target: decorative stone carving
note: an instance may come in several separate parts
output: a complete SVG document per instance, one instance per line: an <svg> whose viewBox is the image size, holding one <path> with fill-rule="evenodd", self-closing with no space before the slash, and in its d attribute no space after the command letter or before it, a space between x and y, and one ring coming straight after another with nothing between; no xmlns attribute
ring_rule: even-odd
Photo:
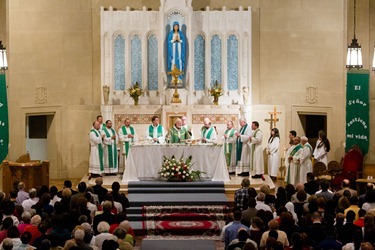
<svg viewBox="0 0 375 250"><path fill-rule="evenodd" d="M317 87L313 86L311 86L306 88L306 102L310 104L313 104L318 103Z"/></svg>
<svg viewBox="0 0 375 250"><path fill-rule="evenodd" d="M43 104L47 103L47 95L46 88L44 87L36 87L35 90L35 103L38 104Z"/></svg>
<svg viewBox="0 0 375 250"><path fill-rule="evenodd" d="M243 99L244 105L248 105L249 103L249 99L248 101L249 95L249 87L245 86L244 88L243 86Z"/></svg>
<svg viewBox="0 0 375 250"><path fill-rule="evenodd" d="M107 105L108 105L109 101L110 87L108 85L104 85L103 88L103 94L104 104Z"/></svg>

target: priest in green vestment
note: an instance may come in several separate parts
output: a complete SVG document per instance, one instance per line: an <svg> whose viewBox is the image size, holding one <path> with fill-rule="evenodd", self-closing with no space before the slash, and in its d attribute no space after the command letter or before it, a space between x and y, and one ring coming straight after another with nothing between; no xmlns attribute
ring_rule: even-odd
<svg viewBox="0 0 375 250"><path fill-rule="evenodd" d="M290 153L288 157L288 162L286 175L285 179L286 183L294 185L296 185L299 180L299 176L301 164L301 160L303 157L303 147L300 143L301 141L299 136L295 136L297 137L293 138L293 142L294 146Z"/></svg>
<svg viewBox="0 0 375 250"><path fill-rule="evenodd" d="M125 155L127 159L129 149L132 143L137 141L137 138L135 129L131 126L131 122L129 118L126 118L124 122L124 125L118 130L119 139L121 142L122 146L121 151L121 155Z"/></svg>
<svg viewBox="0 0 375 250"><path fill-rule="evenodd" d="M205 118L204 119L204 125L201 130L201 142L204 143L212 143L216 142L217 138L217 133L215 129L211 124L211 122L209 118L207 117Z"/></svg>
<svg viewBox="0 0 375 250"><path fill-rule="evenodd" d="M229 174L235 174L236 160L236 142L237 138L235 134L237 132L235 128L234 129L234 125L233 121L228 121L227 124L227 129L224 133L223 137L224 147L224 152L228 169Z"/></svg>
<svg viewBox="0 0 375 250"><path fill-rule="evenodd" d="M239 119L240 129L235 133L236 137L236 173L242 176L249 176L250 168L250 153L249 140L251 136L252 131L251 130L251 126L249 126L245 118L243 117Z"/></svg>
<svg viewBox="0 0 375 250"><path fill-rule="evenodd" d="M182 127L186 128L189 134L191 140L194 140L195 139L193 130L191 126L190 125L189 126L187 122L187 118L186 116L182 116L181 118L182 122Z"/></svg>
<svg viewBox="0 0 375 250"><path fill-rule="evenodd" d="M116 131L112 128L112 121L107 119L106 124L106 125L102 130L101 134L104 135L103 140L104 148L103 146L104 173L107 174L117 174L118 172L118 157L117 142L118 140Z"/></svg>
<svg viewBox="0 0 375 250"><path fill-rule="evenodd" d="M103 116L102 115L98 115L97 118L97 122L99 122L99 126L100 124L99 130L102 131L104 127L105 129L106 125L103 121Z"/></svg>
<svg viewBox="0 0 375 250"><path fill-rule="evenodd" d="M103 151L102 142L104 135L101 135L100 128L100 123L96 120L93 124L93 129L91 129L89 137L90 141L90 148L89 169L89 173L91 174L90 178L91 177L95 178L99 176L104 172L103 155Z"/></svg>
<svg viewBox="0 0 375 250"><path fill-rule="evenodd" d="M162 144L165 143L166 132L162 125L159 124L159 119L156 115L152 117L152 124L148 126L147 130L146 131L146 139L150 140L150 142Z"/></svg>
<svg viewBox="0 0 375 250"><path fill-rule="evenodd" d="M178 118L177 118L175 123L173 127L170 129L169 133L170 139L170 143L180 143L190 138L190 136L186 128L184 127L182 127L182 119Z"/></svg>

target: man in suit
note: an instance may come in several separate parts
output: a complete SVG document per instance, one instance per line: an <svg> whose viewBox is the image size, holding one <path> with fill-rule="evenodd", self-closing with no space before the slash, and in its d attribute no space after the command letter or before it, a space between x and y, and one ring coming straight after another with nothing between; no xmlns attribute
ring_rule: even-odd
<svg viewBox="0 0 375 250"><path fill-rule="evenodd" d="M62 190L58 192L57 195L60 198L62 198L62 191L65 188L69 188L71 191L72 195L77 194L78 192L72 189L72 182L69 180L65 180L63 186Z"/></svg>
<svg viewBox="0 0 375 250"><path fill-rule="evenodd" d="M108 190L106 188L102 187L103 182L103 178L101 177L97 177L95 181L96 185L94 186L93 187L94 193L98 195L99 201L100 203L104 200L106 195L108 192Z"/></svg>
<svg viewBox="0 0 375 250"><path fill-rule="evenodd" d="M314 212L311 219L312 219L313 224L307 227L307 234L313 245L313 247L315 247L319 245L326 237L326 229L324 225L322 225L322 217L320 213L318 212Z"/></svg>
<svg viewBox="0 0 375 250"><path fill-rule="evenodd" d="M305 192L310 195L314 195L319 189L319 184L315 179L315 177L313 173L310 172L306 174L307 181L308 182L303 185L305 186L304 188Z"/></svg>
<svg viewBox="0 0 375 250"><path fill-rule="evenodd" d="M249 197L248 203L248 207L247 209L242 211L242 223L247 226L250 227L251 223L251 219L256 216L258 210L255 208L256 204L256 201L254 197Z"/></svg>
<svg viewBox="0 0 375 250"><path fill-rule="evenodd" d="M348 179L344 179L342 182L342 189L336 192L336 196L337 195L341 197L346 190L348 190L350 192L351 196L357 196L357 191L353 189L350 188L350 181Z"/></svg>
<svg viewBox="0 0 375 250"><path fill-rule="evenodd" d="M93 227L95 235L96 235L99 233L97 228L98 224L102 221L104 221L111 225L112 224L116 221L115 220L116 216L115 215L111 213L112 203L109 201L105 201L103 204L103 213L96 215L93 220Z"/></svg>

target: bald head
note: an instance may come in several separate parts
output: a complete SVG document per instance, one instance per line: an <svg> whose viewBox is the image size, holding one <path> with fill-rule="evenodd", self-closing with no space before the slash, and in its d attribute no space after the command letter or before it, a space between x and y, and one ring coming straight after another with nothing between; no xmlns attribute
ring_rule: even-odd
<svg viewBox="0 0 375 250"><path fill-rule="evenodd" d="M98 185L102 185L103 184L103 180L102 177L97 177L95 181L96 184Z"/></svg>
<svg viewBox="0 0 375 250"><path fill-rule="evenodd" d="M308 142L308 138L306 136L302 136L301 139L301 144L303 144L303 145Z"/></svg>
<svg viewBox="0 0 375 250"><path fill-rule="evenodd" d="M304 190L304 188L305 188L303 183L298 183L296 186L296 190L299 191L300 190Z"/></svg>
<svg viewBox="0 0 375 250"><path fill-rule="evenodd" d="M177 127L178 129L182 127L182 119L178 118L177 118L175 122L176 129Z"/></svg>
<svg viewBox="0 0 375 250"><path fill-rule="evenodd" d="M205 118L204 119L204 127L209 128L210 128L211 124L211 122L209 118L207 117Z"/></svg>
<svg viewBox="0 0 375 250"><path fill-rule="evenodd" d="M301 141L300 137L299 136L295 136L297 137L293 138L293 143L294 145L298 145Z"/></svg>
<svg viewBox="0 0 375 250"><path fill-rule="evenodd" d="M344 179L342 182L342 187L350 187L350 181L348 179Z"/></svg>

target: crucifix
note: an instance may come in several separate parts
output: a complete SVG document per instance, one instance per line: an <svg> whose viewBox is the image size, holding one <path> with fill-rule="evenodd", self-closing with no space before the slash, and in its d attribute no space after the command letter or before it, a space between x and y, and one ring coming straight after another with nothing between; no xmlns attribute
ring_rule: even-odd
<svg viewBox="0 0 375 250"><path fill-rule="evenodd" d="M277 118L277 114L278 115L282 114L282 112L276 112L276 106L274 106L274 111L272 112L267 112L270 114L271 118L269 119L265 119L265 121L270 123L270 131L271 129L276 127L276 123L280 120Z"/></svg>

